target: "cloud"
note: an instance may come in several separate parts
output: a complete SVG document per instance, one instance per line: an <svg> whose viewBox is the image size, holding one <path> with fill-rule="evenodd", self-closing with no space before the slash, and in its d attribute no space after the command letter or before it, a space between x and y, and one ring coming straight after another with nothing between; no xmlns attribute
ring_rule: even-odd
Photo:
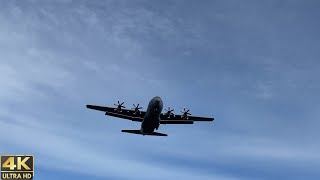
<svg viewBox="0 0 320 180"><path fill-rule="evenodd" d="M170 169L166 166L155 163L145 163L144 158L138 159L133 159L124 152L126 151L118 152L119 148L124 150L133 145L132 143L124 144L118 144L116 139L110 138L100 137L99 133L80 131L71 127L67 127L63 124L48 122L42 123L38 120L22 115L15 115L11 114L9 121L1 121L1 141L7 141L7 134L14 132L20 132L10 135L10 147L16 147L25 152L34 153L37 159L37 166L62 170L70 171L82 174L86 174L94 176L98 175L104 177L114 176L118 177L136 179L145 178L153 178L157 179L157 173L160 179L165 178L195 178L210 179L214 178L225 179L234 179L226 175L208 175L186 172L188 171ZM105 149L107 143L102 143L98 144L94 143L93 139L102 142L107 142L110 145ZM140 151L140 153L144 153L145 148L132 148ZM3 146L1 152L13 150ZM56 130L62 128L62 133L57 134ZM20 137L24 135L28 140ZM14 152L20 152L16 149ZM89 164L94 164L94 166L88 165ZM106 135L112 135L107 133ZM126 173L123 173L124 169ZM83 136L78 135L83 134Z"/></svg>
<svg viewBox="0 0 320 180"><path fill-rule="evenodd" d="M186 13L180 10L180 4L161 5L168 11L157 11L152 4L143 5L119 3L115 1L106 2L66 3L35 3L33 7L17 3L5 3L0 9L0 50L1 54L0 79L0 132L1 152L23 153L27 152L34 153L39 167L50 168L56 167L59 172L70 171L76 174L87 174L93 178L100 172L103 178L158 179L258 179L262 178L259 174L264 173L267 178L278 173L278 169L285 171L290 170L315 173L320 160L318 154L319 144L309 139L310 134L317 135L316 122L309 120L319 116L314 106L311 112L302 106L308 104L301 98L317 98L312 96L297 97L304 84L311 88L306 91L312 94L316 86L317 67L297 65L276 53L269 57L259 51L265 47L257 48L251 39L266 41L258 36L251 36L242 31L238 33L228 28L231 24L220 24L210 19L217 14L190 13L190 9L185 9ZM110 105L119 100L147 105L149 98L158 94L164 99L166 104L178 107L186 104L192 106L192 111L197 115L214 113L216 120L213 125L199 123L192 126L161 126L160 131L169 133L169 138L159 138L132 136L120 133L121 128L139 128L139 124L103 116L103 113L89 111L84 108L87 103ZM235 22L237 14L227 13L229 19L238 28L243 25L256 26L252 21ZM195 12L205 12L208 7L196 6L190 8ZM249 13L238 20L254 19L258 20ZM241 44L241 37L249 38L249 43ZM22 139L28 134L28 141ZM244 50L239 55L238 48ZM269 99L261 102L260 98ZM182 54L187 52L188 56Z"/></svg>
<svg viewBox="0 0 320 180"><path fill-rule="evenodd" d="M113 60L103 61L94 60L86 61L78 55L72 55L67 51L54 45L61 45L68 48L69 43L73 44L77 41L76 47L80 50L86 46L84 42L78 41L66 28L57 34L50 34L66 22L48 10L40 8L39 11L31 12L27 9L15 6L16 10L12 13L19 18L25 17L23 22L19 25L10 23L10 19L1 22L8 28L2 30L0 37L4 41L0 44L8 50L2 54L4 60L1 64L1 84L5 87L1 89L2 101L1 106L1 143L6 146L1 147L1 153L8 152L29 152L37 157L37 166L50 168L61 167L59 170L64 170L82 174L87 173L92 176L102 172L101 176L106 177L113 176L134 179L148 178L157 179L157 175L161 174L158 179L179 178L193 178L210 179L214 178L225 179L233 179L225 175L206 175L179 170L171 169L155 164L147 164L142 160L131 160L123 150L128 149L127 145L121 144L112 148L104 149L117 143L115 139L102 137L98 139L101 135L113 137L112 133L94 133L91 128L83 129L90 124L87 119L77 118L78 122L82 120L88 123L83 123L77 126L69 124L75 122L56 114L55 111L62 112L58 107L63 107L64 102L73 102L65 106L70 113L75 102L71 97L81 95L81 91L77 92L77 88L87 88L83 81L90 80L89 76L97 78L101 83L112 82L113 86L126 87L131 85L140 86L146 82L153 85L158 82L142 73L137 73L127 65L121 65ZM113 36L109 43L115 43L117 52L107 58L120 56L124 62L140 51L138 46L132 40L122 37ZM54 41L50 44L43 40L43 34L59 37L59 41ZM132 78L134 82L123 84L119 81ZM99 20L91 20L85 23L99 23ZM109 87L108 94L116 93L116 88L111 91ZM5 137L12 132L17 132L10 136L10 141ZM120 52L128 50L123 57ZM114 82L115 74L119 82ZM43 14L42 18L38 18L39 13ZM142 154L144 148L138 148ZM95 166L87 166L91 163ZM88 172L82 172L85 168ZM2 14L1 19L5 19ZM10 29L15 29L14 33ZM132 46L134 50L129 50ZM75 51L71 47L70 51ZM28 36L31 32L32 36ZM54 104L62 104L57 106Z"/></svg>

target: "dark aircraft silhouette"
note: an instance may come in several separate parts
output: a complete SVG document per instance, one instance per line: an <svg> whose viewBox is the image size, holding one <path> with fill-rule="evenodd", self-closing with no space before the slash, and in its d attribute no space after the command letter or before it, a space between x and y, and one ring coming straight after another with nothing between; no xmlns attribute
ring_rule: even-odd
<svg viewBox="0 0 320 180"><path fill-rule="evenodd" d="M143 108L138 105L133 104L134 108L130 109L122 109L126 107L123 106L124 102L120 103L118 100L118 104L114 104L117 108L108 107L92 105L86 105L87 108L91 109L105 112L105 115L107 115L115 117L122 118L134 121L141 122L141 130L122 130L122 132L137 134L145 135L162 136L167 136L167 134L156 132L154 130L158 130L160 124L192 124L196 121L213 121L215 118L211 118L192 116L184 107L184 111L181 111L182 115L177 115L173 114L174 109L168 108L166 113L161 113L163 108L163 103L160 97L156 96L149 101L148 107L146 112L139 110Z"/></svg>

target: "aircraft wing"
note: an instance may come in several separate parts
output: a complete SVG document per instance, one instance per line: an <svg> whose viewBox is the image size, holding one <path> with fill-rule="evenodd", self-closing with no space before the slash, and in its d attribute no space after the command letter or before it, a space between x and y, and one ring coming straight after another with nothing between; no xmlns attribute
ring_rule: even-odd
<svg viewBox="0 0 320 180"><path fill-rule="evenodd" d="M126 119L134 121L142 122L144 117L145 113L144 111L141 111L135 114L135 112L134 110L126 109L121 109L121 111L117 111L117 108L111 107L100 106L94 105L86 105L87 108L90 109L101 111L105 112L105 115L107 115L120 118Z"/></svg>
<svg viewBox="0 0 320 180"><path fill-rule="evenodd" d="M196 121L212 121L215 119L213 118L206 117L192 116L187 116L187 119L185 118L181 115L171 115L169 116L165 114L161 114L160 118L161 118L160 124L193 124L195 120Z"/></svg>
<svg viewBox="0 0 320 180"><path fill-rule="evenodd" d="M160 124L194 124L194 121L190 120L160 120Z"/></svg>
<svg viewBox="0 0 320 180"><path fill-rule="evenodd" d="M204 117L192 116L188 116L188 120L197 121L213 121L214 119L215 118Z"/></svg>

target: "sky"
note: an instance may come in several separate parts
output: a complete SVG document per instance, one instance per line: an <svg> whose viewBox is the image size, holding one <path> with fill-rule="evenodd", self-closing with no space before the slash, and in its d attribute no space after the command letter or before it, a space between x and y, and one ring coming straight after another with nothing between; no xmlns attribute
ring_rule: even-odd
<svg viewBox="0 0 320 180"><path fill-rule="evenodd" d="M320 44L319 1L286 0L254 1L249 0L193 1L176 0L146 1L139 0L75 1L68 0L46 1L31 0L21 1L8 1L2 0L0 7L0 154L35 154L35 179L53 180L58 179L96 180L177 179L229 180L240 179L320 179L320 121L320 82ZM101 112L85 109L86 104L111 106L120 99L129 107L134 103L145 107L153 96L161 96L165 107L170 106L177 111L185 107L190 108L191 115L214 117L214 123L197 123L193 125L161 125L158 131L170 135L167 137L152 137L121 133L121 129L140 129L140 123L105 116Z"/></svg>

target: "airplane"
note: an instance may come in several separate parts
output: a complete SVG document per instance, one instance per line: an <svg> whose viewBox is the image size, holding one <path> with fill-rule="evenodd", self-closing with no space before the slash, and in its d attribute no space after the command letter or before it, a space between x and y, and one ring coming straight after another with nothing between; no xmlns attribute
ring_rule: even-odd
<svg viewBox="0 0 320 180"><path fill-rule="evenodd" d="M155 132L155 128L157 131L161 123L162 124L194 124L195 121L213 121L214 118L203 117L191 116L190 110L186 110L186 108L184 108L181 115L176 115L172 112L175 110L169 107L166 109L166 113L162 113L163 103L162 99L158 96L151 98L146 111L141 111L142 107L139 107L139 103L138 105L133 104L134 107L130 109L125 109L124 102L120 103L118 100L118 104L114 104L117 108L111 107L100 106L94 105L86 105L87 109L91 109L105 112L105 115L107 115L119 118L127 119L132 121L141 122L141 126L140 130L122 130L122 132L136 134L144 135L161 136L169 136L163 133Z"/></svg>

